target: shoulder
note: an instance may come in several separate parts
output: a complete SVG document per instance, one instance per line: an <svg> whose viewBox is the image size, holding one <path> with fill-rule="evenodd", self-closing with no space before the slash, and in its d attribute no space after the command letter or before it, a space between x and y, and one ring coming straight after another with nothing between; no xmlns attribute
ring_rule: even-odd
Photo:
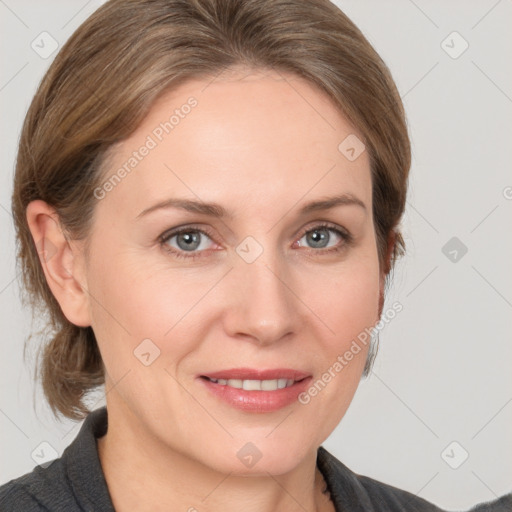
<svg viewBox="0 0 512 512"><path fill-rule="evenodd" d="M317 456L317 465L323 474L334 502L340 510L346 510L366 512L446 512L439 507L412 493L354 472L326 450L320 445ZM471 508L468 512L512 512L512 492L493 501L482 503Z"/></svg>
<svg viewBox="0 0 512 512"><path fill-rule="evenodd" d="M17 481L24 477L20 477L19 479L9 481L0 487L0 510L7 512L13 512L17 510L21 510L29 512L44 510L35 498L25 487L22 482Z"/></svg>
<svg viewBox="0 0 512 512"><path fill-rule="evenodd" d="M51 511L64 510L74 511L73 504L66 498L69 494L69 487L61 459L56 459L47 467L36 466L33 470L0 486L0 511L5 512L23 511L27 512L53 510Z"/></svg>
<svg viewBox="0 0 512 512"><path fill-rule="evenodd" d="M369 496L372 504L376 510L388 512L400 512L404 511L427 512L442 512L443 509L412 493L388 484L378 481L366 476L360 475L356 475L356 477Z"/></svg>
<svg viewBox="0 0 512 512"><path fill-rule="evenodd" d="M32 512L36 511L67 512L89 512L95 510L110 512L114 511L102 470L97 451L96 439L106 432L108 421L106 408L102 407L90 413L83 423L77 436L64 451L61 457L43 465L38 465L31 471L0 486L0 511L5 512Z"/></svg>
<svg viewBox="0 0 512 512"><path fill-rule="evenodd" d="M496 500L483 503L471 508L469 512L510 512L512 509L512 492L508 494L496 499Z"/></svg>
<svg viewBox="0 0 512 512"><path fill-rule="evenodd" d="M342 510L346 509L355 511L370 512L444 512L441 508L412 493L354 472L326 450L320 445L317 457L317 464L323 474L334 502Z"/></svg>

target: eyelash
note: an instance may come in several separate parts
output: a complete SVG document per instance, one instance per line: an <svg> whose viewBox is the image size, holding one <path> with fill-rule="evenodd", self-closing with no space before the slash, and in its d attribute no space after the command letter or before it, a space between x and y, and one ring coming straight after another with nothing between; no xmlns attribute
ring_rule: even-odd
<svg viewBox="0 0 512 512"><path fill-rule="evenodd" d="M204 250L202 251L186 253L185 251L178 251L170 247L167 243L173 237L184 233L197 232L202 234L213 240L213 236L208 230L197 228L193 226L187 226L162 234L158 239L159 243L162 249L177 258L194 260L203 256ZM353 236L347 231L345 231L329 223L324 222L302 232L298 239L311 232L325 228L335 232L335 233L341 237L344 243L333 248L325 249L309 249L315 253L330 254L339 252L353 243Z"/></svg>

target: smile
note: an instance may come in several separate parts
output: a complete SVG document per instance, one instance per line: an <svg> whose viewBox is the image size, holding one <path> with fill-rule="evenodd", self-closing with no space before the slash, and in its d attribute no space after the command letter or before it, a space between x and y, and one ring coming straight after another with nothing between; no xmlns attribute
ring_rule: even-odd
<svg viewBox="0 0 512 512"><path fill-rule="evenodd" d="M205 377L203 377L216 384L227 386L238 389L241 389L249 391L273 391L292 386L296 381L284 378L280 379L264 380L254 380L228 379L230 380L222 379L216 379Z"/></svg>

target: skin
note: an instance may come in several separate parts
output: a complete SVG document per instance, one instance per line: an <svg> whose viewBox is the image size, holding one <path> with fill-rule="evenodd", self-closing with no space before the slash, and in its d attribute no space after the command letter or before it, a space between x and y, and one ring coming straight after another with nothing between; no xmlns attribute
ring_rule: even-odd
<svg viewBox="0 0 512 512"><path fill-rule="evenodd" d="M312 374L314 383L347 349L360 332L379 321L385 276L380 271L373 220L370 164L366 151L351 163L337 148L349 134L358 134L323 93L295 75L233 70L214 80L191 80L161 97L135 132L113 150L107 176L111 176L168 116L194 95L199 104L126 177L97 204L90 241L90 258L86 258L81 244L64 238L55 211L41 200L31 202L26 213L34 240L49 239L57 251L48 261L41 260L49 284L69 322L93 328L105 366L109 425L107 434L98 441L99 455L115 508L119 511L207 510L212 511L295 511L334 510L331 500L321 492L325 481L316 466L316 451L343 418L358 386L367 356L367 346L306 405L296 403L271 413L243 412L228 405L206 391L196 375L233 367L296 368ZM177 258L160 246L157 238L173 227L188 225L210 230L212 237L201 235L198 259ZM233 218L220 219L174 209L160 210L136 220L140 211L171 196L214 201L233 211ZM352 193L367 206L346 205L298 217L298 209L307 202L340 193ZM330 240L317 247L305 234L324 220L351 233L354 240L351 245L330 230L320 229ZM262 246L264 252L250 265L235 250L248 235ZM133 352L148 337L161 352L149 366L143 365ZM252 468L245 467L236 454L248 442L255 444L263 456ZM173 236L165 244L187 256L186 243ZM340 252L324 252L338 245Z"/></svg>

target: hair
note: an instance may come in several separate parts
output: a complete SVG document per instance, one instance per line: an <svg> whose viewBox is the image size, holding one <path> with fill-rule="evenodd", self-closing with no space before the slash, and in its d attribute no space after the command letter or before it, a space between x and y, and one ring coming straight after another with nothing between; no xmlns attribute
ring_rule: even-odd
<svg viewBox="0 0 512 512"><path fill-rule="evenodd" d="M405 244L398 227L405 206L410 159L410 144L402 102L388 68L361 32L337 6L325 0L110 0L93 13L73 34L58 53L42 80L28 110L21 133L15 170L12 206L16 234L17 262L21 266L23 303L44 314L47 343L40 346L34 377L40 377L44 394L54 415L61 414L72 419L83 419L90 411L83 401L88 392L105 383L104 367L92 327L76 326L67 320L46 281L38 249L27 224L26 209L31 200L42 199L58 213L62 231L70 239L87 241L97 200L93 192L103 182L109 149L129 136L143 121L156 99L184 81L214 77L224 70L243 66L258 70L273 70L294 74L308 81L330 97L339 110L361 135L370 159L374 221L380 269L385 273L386 282L397 258L405 253ZM371 345L363 375L369 375L377 349ZM388 242L390 235L396 242L388 255Z"/></svg>

